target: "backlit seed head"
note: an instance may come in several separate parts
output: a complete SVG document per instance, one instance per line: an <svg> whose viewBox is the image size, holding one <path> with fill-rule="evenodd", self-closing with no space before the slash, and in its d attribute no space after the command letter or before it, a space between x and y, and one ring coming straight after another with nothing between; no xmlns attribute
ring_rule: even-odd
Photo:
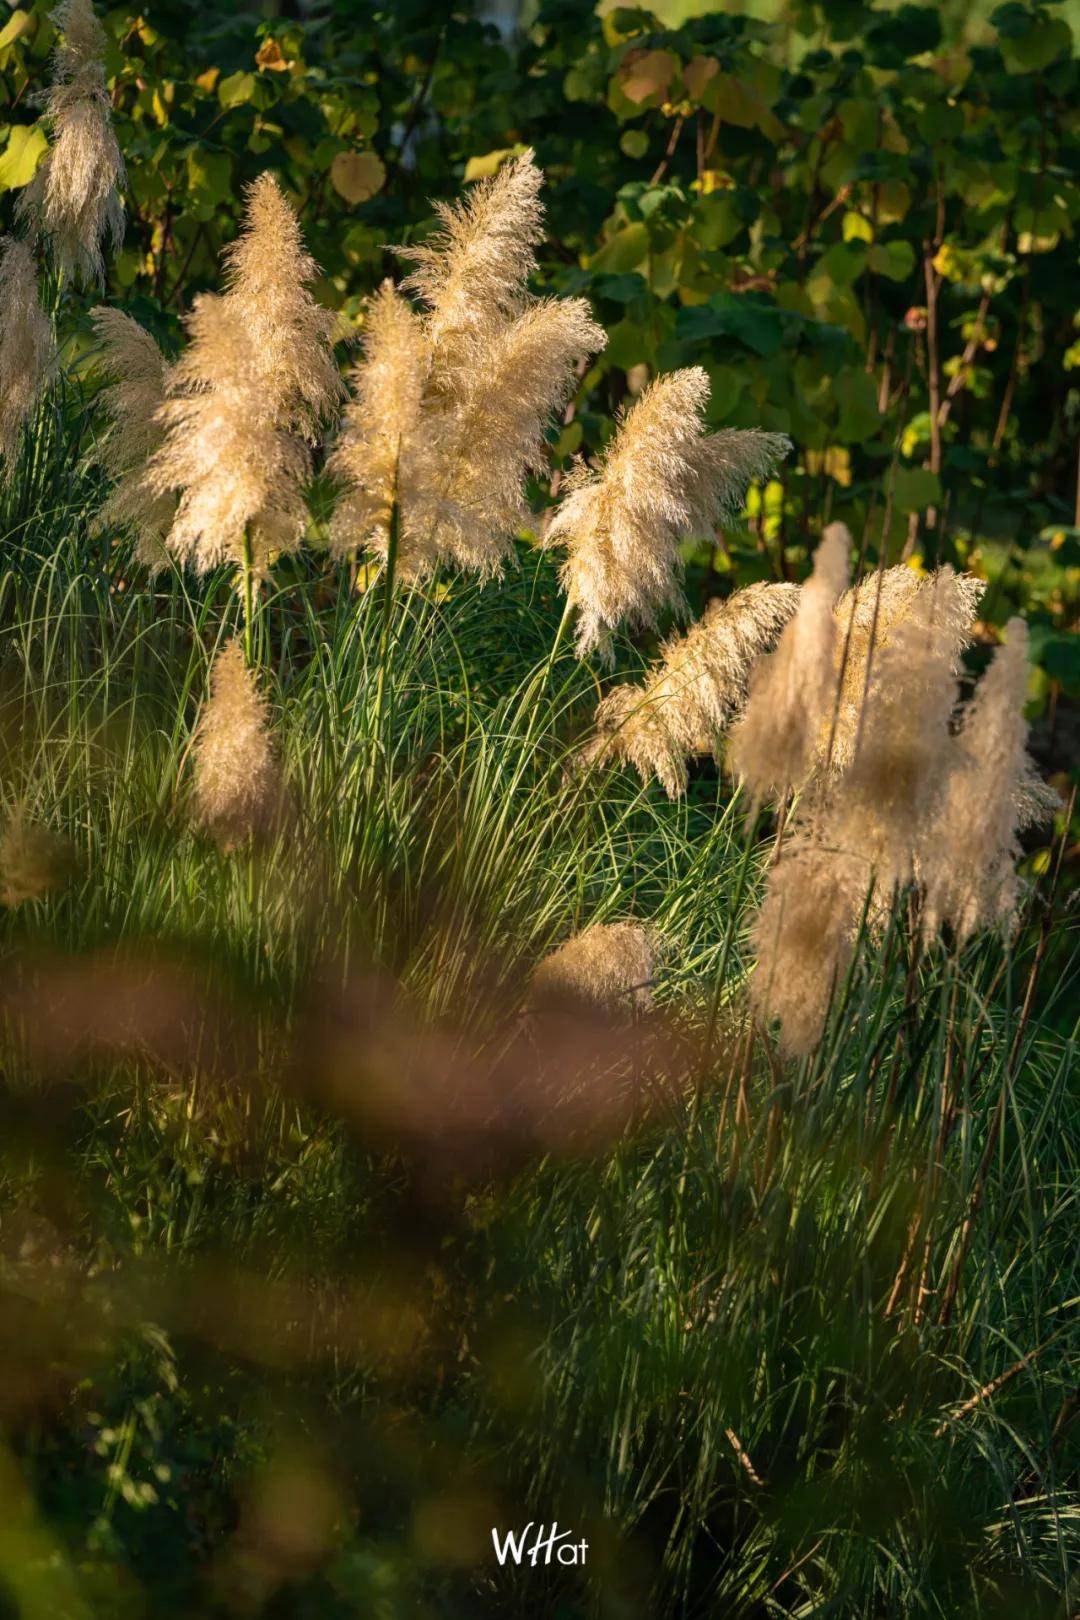
<svg viewBox="0 0 1080 1620"><path fill-rule="evenodd" d="M234 639L218 653L211 670L210 695L198 725L194 747L193 820L225 848L267 831L281 802L281 777L270 734L267 701L258 688L255 672L247 667L240 641Z"/></svg>

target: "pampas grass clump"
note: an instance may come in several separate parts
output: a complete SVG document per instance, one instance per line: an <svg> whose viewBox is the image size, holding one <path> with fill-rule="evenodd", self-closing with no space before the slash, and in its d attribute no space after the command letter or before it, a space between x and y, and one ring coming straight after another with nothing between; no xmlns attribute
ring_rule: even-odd
<svg viewBox="0 0 1080 1620"><path fill-rule="evenodd" d="M549 954L533 971L528 1002L532 1008L583 1005L616 1014L642 1013L650 1010L656 945L652 932L643 925L628 921L593 924Z"/></svg>

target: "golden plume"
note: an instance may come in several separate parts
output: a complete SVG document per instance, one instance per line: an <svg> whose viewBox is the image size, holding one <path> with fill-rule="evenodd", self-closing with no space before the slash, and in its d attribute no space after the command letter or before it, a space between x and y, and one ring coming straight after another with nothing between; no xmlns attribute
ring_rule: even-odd
<svg viewBox="0 0 1080 1620"><path fill-rule="evenodd" d="M120 311L100 306L89 312L101 348L101 368L108 380L99 397L111 422L97 448L98 458L116 482L98 512L98 523L130 528L135 536L137 560L155 574L169 561L165 541L173 520L176 499L169 493L152 493L144 480L145 465L162 443L164 430L157 414L165 400L170 367L151 335L137 322Z"/></svg>
<svg viewBox="0 0 1080 1620"><path fill-rule="evenodd" d="M281 800L281 777L270 738L266 698L259 691L256 672L247 667L241 642L234 638L217 654L210 674L210 695L199 722L194 741L193 816L196 824L225 848L266 831Z"/></svg>
<svg viewBox="0 0 1080 1620"><path fill-rule="evenodd" d="M562 584L577 615L577 643L580 656L597 647L606 653L612 631L621 623L652 628L661 609L683 607L681 542L693 536L711 534L717 524L737 513L750 483L767 477L791 445L784 436L751 430L706 433L703 416L711 388L703 367L675 371L650 383L624 417L597 469L575 469L564 486L568 491L547 528L545 544L565 547Z"/></svg>
<svg viewBox="0 0 1080 1620"><path fill-rule="evenodd" d="M687 633L664 644L661 659L641 685L619 685L601 701L596 713L597 734L585 751L591 760L622 760L633 765L644 780L656 775L671 798L686 790L688 755L718 751L727 725L745 701L750 670L758 656L772 646L796 610L800 593L795 585L761 583L746 587L726 599L711 602L703 617Z"/></svg>

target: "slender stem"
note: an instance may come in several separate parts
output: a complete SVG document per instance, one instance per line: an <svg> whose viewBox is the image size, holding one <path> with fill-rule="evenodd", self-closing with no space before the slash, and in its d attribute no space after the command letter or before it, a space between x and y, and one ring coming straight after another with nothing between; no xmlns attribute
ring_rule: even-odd
<svg viewBox="0 0 1080 1620"><path fill-rule="evenodd" d="M254 577L253 554L250 526L245 524L243 543L243 595L244 617L244 644L245 660L249 668L253 666Z"/></svg>

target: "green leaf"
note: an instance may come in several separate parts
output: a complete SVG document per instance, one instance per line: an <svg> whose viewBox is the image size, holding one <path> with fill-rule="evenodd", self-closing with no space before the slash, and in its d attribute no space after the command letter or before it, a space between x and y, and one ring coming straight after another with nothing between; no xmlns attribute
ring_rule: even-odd
<svg viewBox="0 0 1080 1620"><path fill-rule="evenodd" d="M833 383L833 393L839 405L840 411L836 437L844 444L862 443L877 431L880 421L877 406L877 392L875 380L860 367L848 366L838 372Z"/></svg>
<svg viewBox="0 0 1080 1620"><path fill-rule="evenodd" d="M769 357L779 349L783 340L782 313L776 306L760 304L745 296L719 292L705 304L681 308L676 319L676 339L688 342L703 342L718 336L731 337L762 357Z"/></svg>
<svg viewBox="0 0 1080 1620"><path fill-rule="evenodd" d="M218 205L233 194L232 161L228 154L212 151L197 146L189 151L186 162L188 186L197 216L203 219L209 219Z"/></svg>
<svg viewBox="0 0 1080 1620"><path fill-rule="evenodd" d="M218 87L218 98L222 108L229 109L249 102L254 94L256 83L255 75L249 72L237 72L222 80Z"/></svg>
<svg viewBox="0 0 1080 1620"><path fill-rule="evenodd" d="M648 229L643 222L635 222L621 229L589 260L589 268L598 271L617 274L635 269L648 256L650 245Z"/></svg>
<svg viewBox="0 0 1080 1620"><path fill-rule="evenodd" d="M894 240L887 243L876 243L869 248L867 255L868 266L877 273L893 281L905 281L912 273L915 266L915 251L909 240Z"/></svg>
<svg viewBox="0 0 1080 1620"><path fill-rule="evenodd" d="M907 512L920 511L939 502L941 498L941 487L939 478L927 469L897 467L893 487L894 505L898 511Z"/></svg>
<svg viewBox="0 0 1080 1620"><path fill-rule="evenodd" d="M34 176L39 162L48 148L48 143L40 124L14 126L11 130L7 147L0 159L0 190L16 189L26 186Z"/></svg>

